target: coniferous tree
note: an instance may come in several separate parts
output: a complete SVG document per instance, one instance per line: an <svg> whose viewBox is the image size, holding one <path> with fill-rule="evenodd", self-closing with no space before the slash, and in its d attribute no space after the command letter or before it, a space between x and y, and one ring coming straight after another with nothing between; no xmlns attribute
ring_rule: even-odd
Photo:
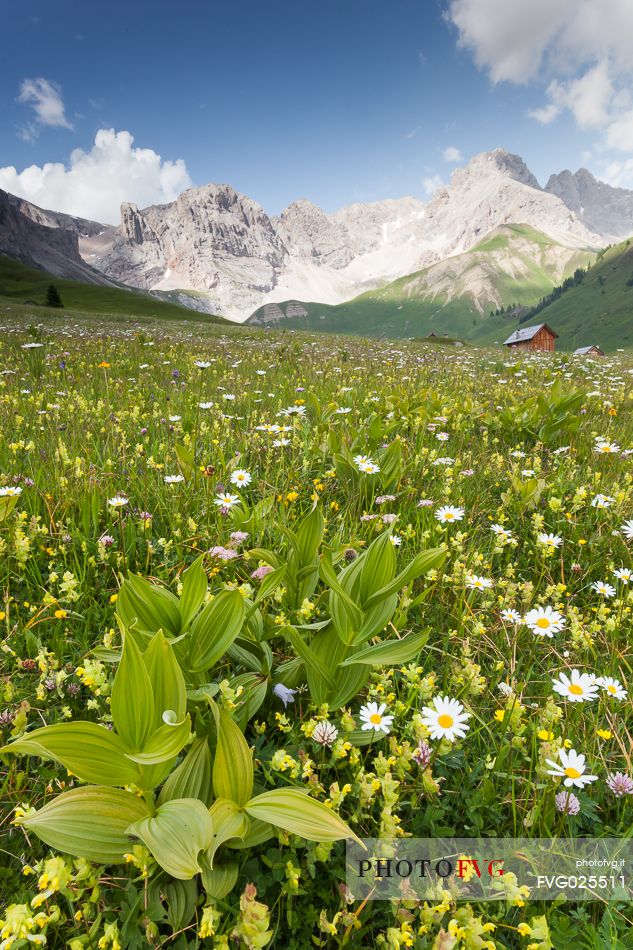
<svg viewBox="0 0 633 950"><path fill-rule="evenodd" d="M63 307L63 303L56 287L54 284L50 284L47 290L46 299L46 306L51 307L59 308Z"/></svg>

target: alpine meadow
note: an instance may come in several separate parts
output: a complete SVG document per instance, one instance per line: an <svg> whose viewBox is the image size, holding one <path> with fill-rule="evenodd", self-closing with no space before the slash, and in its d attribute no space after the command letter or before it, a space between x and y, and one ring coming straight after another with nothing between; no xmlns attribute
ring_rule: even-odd
<svg viewBox="0 0 633 950"><path fill-rule="evenodd" d="M355 903L346 890L344 839L390 836L621 836L630 832L633 785L630 706L633 512L632 361L626 356L581 361L563 354L498 353L439 343L408 344L175 323L105 324L57 315L38 327L15 315L2 324L0 420L7 437L1 446L3 789L2 946L137 947L491 947L628 946L631 930L627 905L593 903L579 910L533 902L514 874L499 878L500 902L456 904L449 884L431 902Z"/></svg>
<svg viewBox="0 0 633 950"><path fill-rule="evenodd" d="M356 0L145 3L26 0L3 6L0 66L0 751L0 950L633 950L633 1L622 0Z"/></svg>

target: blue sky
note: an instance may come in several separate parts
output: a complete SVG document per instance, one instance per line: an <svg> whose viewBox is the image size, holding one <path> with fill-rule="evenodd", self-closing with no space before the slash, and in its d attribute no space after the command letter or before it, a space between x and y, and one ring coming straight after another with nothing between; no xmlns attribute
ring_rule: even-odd
<svg viewBox="0 0 633 950"><path fill-rule="evenodd" d="M239 2L124 2L113 0L105 6L71 0L24 0L3 11L3 34L12 37L0 62L0 185L48 206L112 220L122 196L143 204L171 198L188 183L228 182L276 214L295 198L306 197L330 211L347 203L413 194L424 198L435 183L448 180L457 158L500 146L521 154L542 184L551 172L584 165L617 183L633 185L633 130L629 136L627 53L617 32L629 24L616 23L611 34L594 42L573 36L549 9L570 6L580 15L587 6L624 6L620 0L479 0L350 0ZM102 129L129 133L125 140L103 137L97 158L92 153L95 137ZM509 8L514 8L515 21L501 23ZM609 104L618 94L622 100L615 113ZM73 149L83 149L84 158L70 159ZM45 163L60 163L56 169L43 171Z"/></svg>

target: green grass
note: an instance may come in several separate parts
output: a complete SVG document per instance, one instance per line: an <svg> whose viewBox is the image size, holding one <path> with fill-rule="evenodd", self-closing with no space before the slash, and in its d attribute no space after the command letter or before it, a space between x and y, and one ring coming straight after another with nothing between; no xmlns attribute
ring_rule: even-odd
<svg viewBox="0 0 633 950"><path fill-rule="evenodd" d="M47 288L51 283L56 286L61 297L64 310L101 315L119 315L124 317L153 318L172 320L198 320L202 322L223 324L227 323L226 319L214 315L198 313L176 304L164 302L142 292L107 287L95 284L86 284L71 280L62 279L28 267L10 258L0 255L0 304L42 304L41 316L50 314L53 310L44 306Z"/></svg>
<svg viewBox="0 0 633 950"><path fill-rule="evenodd" d="M542 310L530 323L546 322L560 333L560 348L571 349L586 345L596 344L606 351L633 346L633 286L627 282L633 280L633 244L628 240L608 249L589 270L582 283L568 290L557 300Z"/></svg>

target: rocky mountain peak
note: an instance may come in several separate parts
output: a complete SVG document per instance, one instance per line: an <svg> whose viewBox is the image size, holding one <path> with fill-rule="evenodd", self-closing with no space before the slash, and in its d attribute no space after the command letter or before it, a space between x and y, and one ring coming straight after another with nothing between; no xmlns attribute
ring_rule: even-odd
<svg viewBox="0 0 633 950"><path fill-rule="evenodd" d="M501 175L537 190L542 190L537 180L520 156L510 153L503 149L499 148L494 150L477 154L470 160L464 168L457 169L453 176L451 184L457 179L457 183L466 177L487 177L491 175Z"/></svg>

